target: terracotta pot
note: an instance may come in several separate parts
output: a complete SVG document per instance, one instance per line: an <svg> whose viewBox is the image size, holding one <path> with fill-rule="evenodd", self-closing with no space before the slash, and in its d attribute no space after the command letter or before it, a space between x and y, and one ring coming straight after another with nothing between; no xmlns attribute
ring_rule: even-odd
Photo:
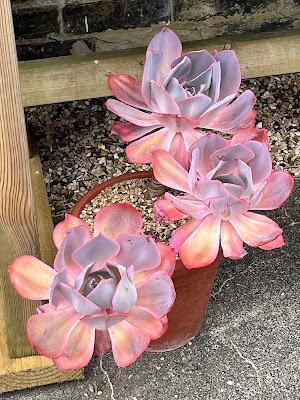
<svg viewBox="0 0 300 400"><path fill-rule="evenodd" d="M175 271L172 277L176 292L176 299L173 307L168 316L168 330L160 339L152 341L148 351L167 351L175 349L182 346L188 342L199 333L205 317L213 283L218 269L219 263L222 257L221 251L216 260L210 265L204 268L188 270L184 266L180 259L176 261L176 266ZM140 172L128 173L105 181L96 186L84 195L75 205L71 213L76 216L79 216L81 212L90 201L107 188L111 187L118 183L130 180L137 179L153 178L153 171L142 171Z"/></svg>
<svg viewBox="0 0 300 400"><path fill-rule="evenodd" d="M159 339L152 341L148 351L169 351L181 347L187 343L199 333L205 318L212 287L222 255L220 252L214 263L204 268L187 270L180 259L176 261L176 267L172 278L176 292L176 299L173 308L168 314L168 329L164 335Z"/></svg>

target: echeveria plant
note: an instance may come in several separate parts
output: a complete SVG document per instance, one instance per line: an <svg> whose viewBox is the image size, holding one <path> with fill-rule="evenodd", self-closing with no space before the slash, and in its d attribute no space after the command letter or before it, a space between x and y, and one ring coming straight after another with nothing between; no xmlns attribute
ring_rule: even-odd
<svg viewBox="0 0 300 400"><path fill-rule="evenodd" d="M58 250L54 263L54 269L32 256L23 256L16 259L9 267L10 277L15 288L20 295L28 299L50 301L38 308L38 314L32 316L27 323L27 333L29 341L38 352L52 359L57 367L62 370L77 368L87 365L94 353L103 354L111 348L117 365L122 368L134 362L147 348L151 340L161 337L167 329L167 314L174 302L175 296L174 286L170 277L175 269L175 252L167 244L157 243L149 236L140 234L143 223L140 213L129 204L123 203L104 207L95 216L93 237L86 223L78 218L67 214L65 220L56 226L53 236Z"/></svg>
<svg viewBox="0 0 300 400"><path fill-rule="evenodd" d="M184 192L176 197L170 193L165 193L165 199L156 201L155 208L157 217L166 220L178 220L188 216L193 217L190 221L176 229L173 233L170 244L176 251L187 268L194 268L203 267L213 262L217 256L220 246L225 257L236 259L243 257L246 253L243 243L266 250L270 250L284 245L282 230L274 221L267 217L250 211L255 210L272 210L280 207L288 199L293 187L293 179L291 175L282 171L272 171L272 161L266 145L258 141L250 140L248 135L234 136L231 140L227 140L211 132L194 143L191 147L189 153L189 166L186 170L165 150L154 150L152 159L154 174L157 180L168 187Z"/></svg>
<svg viewBox="0 0 300 400"><path fill-rule="evenodd" d="M118 100L107 100L107 108L129 122L127 123L118 123L114 125L113 132L126 142L137 141L127 146L126 152L130 161L140 163L151 163L151 152L156 149L162 149L168 151L173 155L185 166L187 165L187 153L191 144L205 133L195 128L205 128L233 133L241 128L253 127L255 122L255 113L251 111L255 102L255 97L252 91L247 90L237 97L241 81L240 67L234 51L226 50L211 53L205 50L193 51L182 55L182 45L176 34L167 28L163 28L151 41L147 50L142 83L136 81L133 77L124 74L118 75L110 74L108 78L108 84L113 94Z"/></svg>

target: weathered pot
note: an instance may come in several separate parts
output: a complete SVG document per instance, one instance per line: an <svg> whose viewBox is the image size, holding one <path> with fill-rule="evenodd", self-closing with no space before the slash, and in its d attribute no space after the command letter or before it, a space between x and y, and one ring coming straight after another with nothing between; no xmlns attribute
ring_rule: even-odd
<svg viewBox="0 0 300 400"><path fill-rule="evenodd" d="M172 277L176 292L176 299L173 307L168 316L168 330L160 339L152 341L148 350L160 352L172 350L182 346L188 342L199 333L205 317L213 283L218 269L219 263L222 257L221 251L216 260L210 265L203 268L190 270L186 269L180 259L176 261L176 266L175 271ZM104 190L118 183L130 180L138 179L153 178L153 171L140 171L142 172L127 173L103 182L90 190L76 203L71 213L78 217L87 204Z"/></svg>

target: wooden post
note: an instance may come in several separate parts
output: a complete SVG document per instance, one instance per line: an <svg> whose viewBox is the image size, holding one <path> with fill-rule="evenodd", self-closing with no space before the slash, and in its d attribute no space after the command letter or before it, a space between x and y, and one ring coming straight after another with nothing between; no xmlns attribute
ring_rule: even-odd
<svg viewBox="0 0 300 400"><path fill-rule="evenodd" d="M0 393L58 382L83 378L83 370L76 370L68 371L63 373L56 369L51 360L41 356L33 356L18 358L11 358L7 344L7 330L5 324L5 318L3 304L0 297ZM36 207L36 213L41 254L43 260L51 265L55 253L52 246L51 237L53 227L51 217L39 156L34 148L30 161L31 176Z"/></svg>
<svg viewBox="0 0 300 400"><path fill-rule="evenodd" d="M11 11L10 0L0 0L0 7L0 136L0 293L4 307L4 314L6 323L7 339L11 357L18 357L33 354L33 350L27 341L24 328L27 317L34 313L37 303L22 300L14 291L8 277L7 266L17 256L28 254L39 255L38 233L34 209L34 203L30 176L28 147L25 122L20 90L17 59Z"/></svg>
<svg viewBox="0 0 300 400"><path fill-rule="evenodd" d="M10 4L10 0L0 0L0 393L57 382L83 378L83 370L68 371L63 373L55 368L52 361L42 356L22 356L32 354L32 350L27 342L24 329L27 317L35 312L36 303L29 301L23 301L13 290L8 277L7 266L17 256L27 254L41 255L43 260L51 264L54 254L53 244L51 238L53 227L38 154L34 152L30 160L27 141L25 123L21 99L16 53ZM32 184L35 188L33 197Z"/></svg>

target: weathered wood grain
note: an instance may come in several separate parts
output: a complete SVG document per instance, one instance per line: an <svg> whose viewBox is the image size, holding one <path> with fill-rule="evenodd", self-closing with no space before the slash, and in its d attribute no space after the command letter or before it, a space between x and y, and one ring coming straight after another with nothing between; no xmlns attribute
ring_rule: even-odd
<svg viewBox="0 0 300 400"><path fill-rule="evenodd" d="M0 156L0 393L30 387L68 380L83 378L83 371L79 370L62 373L54 367L52 361L41 356L20 356L34 353L27 342L24 330L26 317L35 311L36 303L31 301L24 302L12 289L7 272L7 266L15 257L25 254L31 254L40 255L44 261L51 263L55 253L51 237L53 227L43 180L40 161L37 152L33 151L29 161L29 156L25 124L19 84L18 69L9 0L0 0ZM32 189L32 182L34 186L34 197Z"/></svg>
<svg viewBox="0 0 300 400"><path fill-rule="evenodd" d="M0 284L1 302L4 302L8 346L10 350L10 355L16 357L33 354L31 346L28 344L24 330L25 322L28 316L32 314L36 307L36 302L22 300L14 291L8 277L7 270L8 264L19 255L28 254L38 255L39 251L38 237L29 167L29 161L25 122L20 92L17 61L9 0L1 0L0 5L0 133Z"/></svg>
<svg viewBox="0 0 300 400"><path fill-rule="evenodd" d="M7 333L5 321L4 304L0 297L0 393L58 382L80 379L84 378L83 370L75 370L62 373L55 368L51 360L41 356L33 356L18 358L11 358L9 354L7 343ZM30 158L30 169L31 173L34 197L37 213L36 211L41 253L41 258L46 262L51 264L55 253L51 237L52 229L52 222L44 183L39 155L34 148Z"/></svg>
<svg viewBox="0 0 300 400"><path fill-rule="evenodd" d="M46 104L90 98L110 96L106 81L107 72L122 73L128 73L140 79L143 67L145 48L137 48L127 50L104 53L95 53L82 56L68 56L23 62L19 63L21 82L23 105L28 106ZM246 37L226 38L195 42L185 42L184 47L185 52L203 48L220 50L226 48L230 48L235 50L241 64L243 78L255 77L296 72L300 70L300 31L295 30L286 32L247 35Z"/></svg>
<svg viewBox="0 0 300 400"><path fill-rule="evenodd" d="M62 373L53 366L51 361L43 357L37 356L33 356L31 357L25 357L18 359L13 359L15 360L8 359L8 362L12 363L14 372L3 375L0 374L0 393L8 392L18 390L55 383L74 380L83 378L83 374L82 370L73 370Z"/></svg>
<svg viewBox="0 0 300 400"><path fill-rule="evenodd" d="M53 265L54 257L56 253L56 249L52 238L53 226L53 222L48 201L48 198L43 175L42 167L36 143L32 141L30 143L30 161L31 180L33 188L33 192L39 240L40 258L49 265Z"/></svg>

